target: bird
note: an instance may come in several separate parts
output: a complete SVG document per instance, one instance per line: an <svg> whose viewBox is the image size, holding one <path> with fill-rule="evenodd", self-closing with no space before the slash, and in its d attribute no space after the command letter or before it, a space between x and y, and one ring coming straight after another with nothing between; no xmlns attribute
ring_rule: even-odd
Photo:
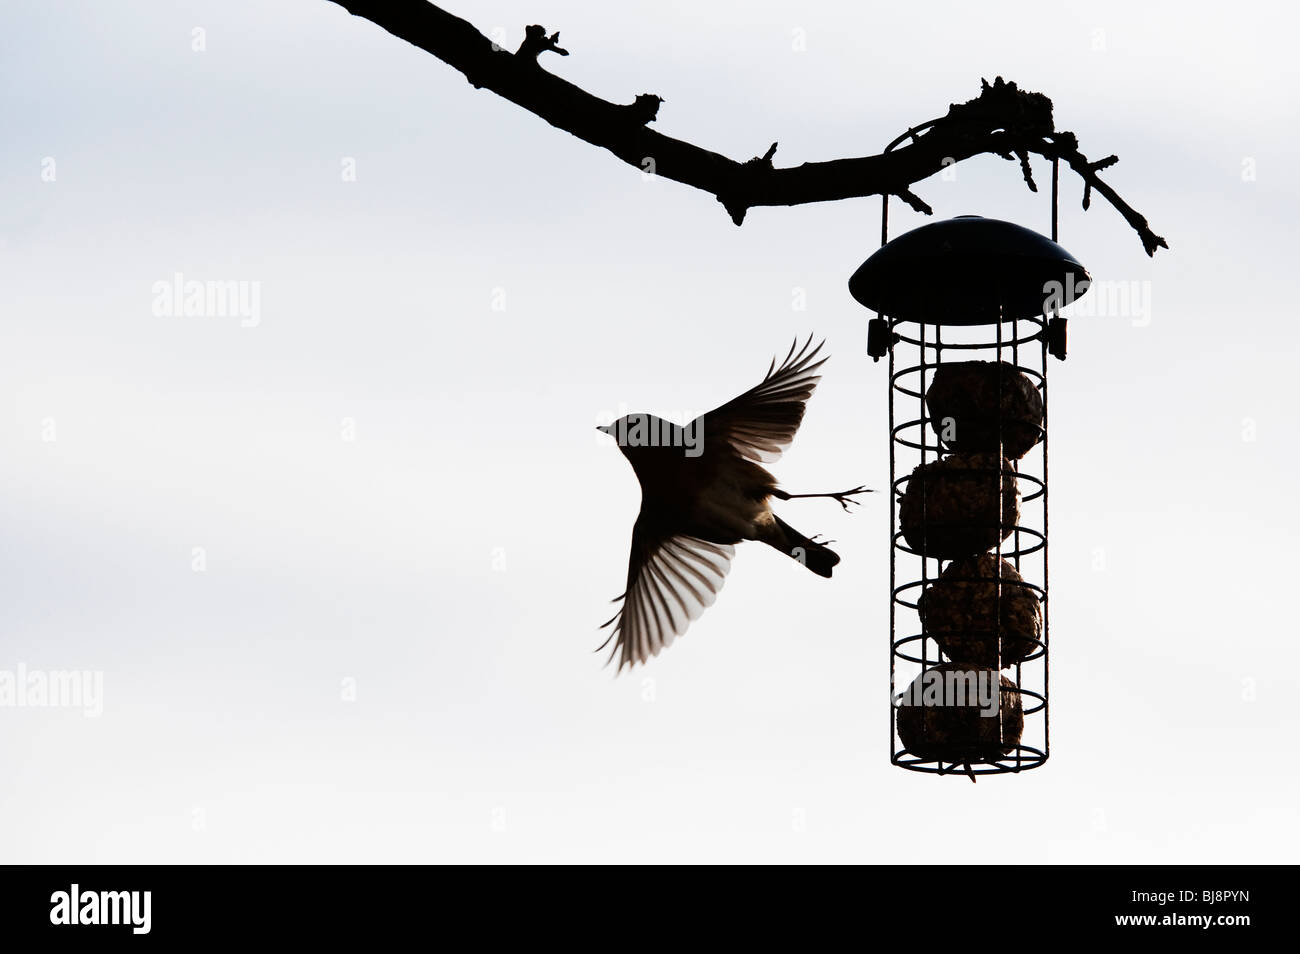
<svg viewBox="0 0 1300 954"><path fill-rule="evenodd" d="M623 605L601 628L614 627L597 653L613 642L606 664L619 657L618 672L658 655L713 603L725 579L737 544L748 539L765 543L796 560L821 577L829 578L840 557L822 542L806 537L773 513L769 501L816 497L833 498L848 512L858 494L873 492L863 486L835 493L793 494L784 491L762 464L776 461L793 440L820 376L816 372L828 358L818 358L825 340L813 347L811 334L801 348L797 337L779 367L774 357L762 381L736 398L682 426L645 413L629 414L597 429L613 437L635 472L643 498L634 524L625 591L613 600Z"/></svg>

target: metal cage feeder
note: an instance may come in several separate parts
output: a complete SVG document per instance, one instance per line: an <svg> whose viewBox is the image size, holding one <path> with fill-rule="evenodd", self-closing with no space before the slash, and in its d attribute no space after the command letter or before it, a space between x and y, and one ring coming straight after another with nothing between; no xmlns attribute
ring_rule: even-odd
<svg viewBox="0 0 1300 954"><path fill-rule="evenodd" d="M869 324L868 353L876 360L887 356L890 457L890 760L908 770L940 774L1005 774L1040 767L1049 757L1048 448L1047 405L1048 355L1065 359L1065 320L1058 311L1088 290L1089 272L1056 241L1056 168L1053 164L1052 239L1012 223L971 215L929 224L888 241L886 200L881 246L848 281L852 297L878 314ZM983 690L978 703L952 695L964 687Z"/></svg>

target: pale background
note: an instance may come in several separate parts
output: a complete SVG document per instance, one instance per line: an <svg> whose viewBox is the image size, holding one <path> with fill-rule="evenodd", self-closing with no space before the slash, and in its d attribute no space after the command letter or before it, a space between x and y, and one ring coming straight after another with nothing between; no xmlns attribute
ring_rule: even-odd
<svg viewBox="0 0 1300 954"><path fill-rule="evenodd" d="M752 385L794 334L825 334L833 359L779 476L792 491L886 484L885 367L864 357L867 313L847 296L846 277L877 245L879 200L753 211L739 230L710 196L639 172L466 81L446 65L323 0L269 3L6 4L1 20L0 376L8 410L0 416L0 667L103 670L103 717L65 709L0 709L0 859L11 862L440 861L822 861L1209 862L1294 860L1297 849L1295 538L1295 224L1299 205L1293 12L1283 4L932 4L899 12L882 3L449 2L450 9L516 46L528 22L560 30L571 57L544 57L545 67L613 101L661 94L660 130L743 160L780 141L779 165L874 152L909 125L941 114L998 73L1048 95L1089 156L1121 155L1107 176L1172 244L1153 261L1104 199L1082 213L1078 178L1063 174L1061 241L1101 279L1152 283L1150 323L1115 315L1073 322L1071 359L1052 365L1052 761L1041 771L979 783L906 773L887 764L887 508L880 494L850 517L825 500L786 504L791 524L836 538L843 562L829 583L760 546L742 546L718 603L649 668L616 678L591 651L622 580L638 490L630 468L592 426L621 405L670 415L706 410ZM1014 164L984 157L916 187L941 217L975 211L1047 230L1047 197L1026 191ZM153 315L151 285L180 271L188 278L261 282L261 322ZM895 203L897 231L923 221ZM343 157L356 159L357 182L342 182Z"/></svg>

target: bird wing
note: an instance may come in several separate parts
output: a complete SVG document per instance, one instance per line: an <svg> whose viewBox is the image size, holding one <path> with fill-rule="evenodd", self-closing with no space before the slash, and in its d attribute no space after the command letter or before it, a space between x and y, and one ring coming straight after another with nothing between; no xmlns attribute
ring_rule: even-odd
<svg viewBox="0 0 1300 954"><path fill-rule="evenodd" d="M815 372L827 359L814 360L824 344L824 340L811 349L812 335L800 349L796 340L778 369L774 358L763 381L755 387L703 416L701 428L707 442L720 436L741 456L760 463L769 463L778 459L792 440L803 418L806 403L820 378Z"/></svg>
<svg viewBox="0 0 1300 954"><path fill-rule="evenodd" d="M650 530L652 523L642 513L634 526L627 585L619 612L601 627L615 627L597 652L614 639L609 659L620 656L619 668L645 662L671 643L715 600L729 569L735 547L680 534L657 540Z"/></svg>

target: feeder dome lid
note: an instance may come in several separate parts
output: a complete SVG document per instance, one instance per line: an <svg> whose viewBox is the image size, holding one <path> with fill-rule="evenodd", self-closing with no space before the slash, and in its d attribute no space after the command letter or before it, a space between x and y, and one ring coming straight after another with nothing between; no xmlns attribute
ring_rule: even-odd
<svg viewBox="0 0 1300 954"><path fill-rule="evenodd" d="M869 257L849 279L849 292L860 304L896 319L955 325L996 324L1001 306L1002 321L1043 316L1055 294L1055 304L1062 308L1087 292L1090 276L1084 266L1062 247L1041 234L1013 223L969 214L919 227L893 239Z"/></svg>

